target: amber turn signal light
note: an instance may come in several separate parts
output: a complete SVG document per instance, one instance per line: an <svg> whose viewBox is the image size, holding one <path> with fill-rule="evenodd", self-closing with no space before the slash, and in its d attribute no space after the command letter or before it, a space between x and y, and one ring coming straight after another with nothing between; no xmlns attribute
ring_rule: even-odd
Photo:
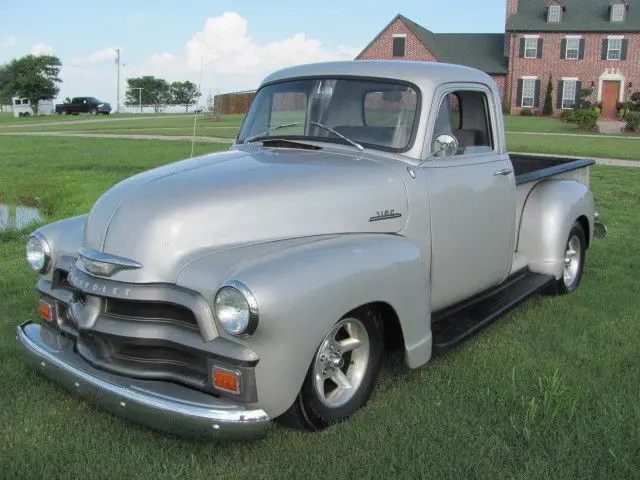
<svg viewBox="0 0 640 480"><path fill-rule="evenodd" d="M233 393L239 393L240 389L239 374L235 372L224 369L214 367L212 375L213 375L213 382L215 387L219 389Z"/></svg>
<svg viewBox="0 0 640 480"><path fill-rule="evenodd" d="M45 302L39 301L38 311L41 317L48 321L52 322L52 309L50 305Z"/></svg>

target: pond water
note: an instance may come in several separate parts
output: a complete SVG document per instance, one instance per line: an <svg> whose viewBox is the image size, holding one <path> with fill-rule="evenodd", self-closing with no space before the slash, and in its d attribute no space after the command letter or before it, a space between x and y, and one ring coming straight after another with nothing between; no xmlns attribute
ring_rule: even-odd
<svg viewBox="0 0 640 480"><path fill-rule="evenodd" d="M17 206L0 204L0 230L20 229L26 227L35 221L40 222L44 220L40 212L37 208L22 206Z"/></svg>

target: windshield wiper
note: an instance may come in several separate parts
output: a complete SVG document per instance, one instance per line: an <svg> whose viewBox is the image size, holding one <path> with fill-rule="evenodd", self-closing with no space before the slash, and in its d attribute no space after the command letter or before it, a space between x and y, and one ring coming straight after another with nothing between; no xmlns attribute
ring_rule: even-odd
<svg viewBox="0 0 640 480"><path fill-rule="evenodd" d="M270 128L267 130L259 134L250 137L244 140L243 139L243 143L246 143L268 135L272 132L279 129L289 127L301 125L302 122L292 122L294 123L280 124Z"/></svg>
<svg viewBox="0 0 640 480"><path fill-rule="evenodd" d="M313 121L309 122L315 126L322 128L332 133L351 144L353 146L362 152L365 150L363 146L341 134L335 130L320 123Z"/></svg>

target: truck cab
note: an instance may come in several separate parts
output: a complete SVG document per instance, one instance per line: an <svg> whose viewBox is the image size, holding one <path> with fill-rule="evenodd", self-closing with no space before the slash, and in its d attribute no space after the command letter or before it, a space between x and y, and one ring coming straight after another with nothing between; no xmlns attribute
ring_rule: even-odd
<svg viewBox="0 0 640 480"><path fill-rule="evenodd" d="M365 405L375 386L386 344L396 339L410 369L427 364L434 350L448 348L466 339L532 295L542 293L567 294L579 286L586 251L594 237L605 234L595 214L588 175L593 161L507 154L499 91L490 76L468 67L427 62L355 61L314 64L284 69L265 78L230 151L179 161L126 179L103 194L89 213L40 227L27 241L27 260L38 275L41 322L26 322L18 327L18 340L27 360L37 371L121 416L173 433L218 439L254 438L265 433L272 419L302 429L319 429L344 419Z"/></svg>

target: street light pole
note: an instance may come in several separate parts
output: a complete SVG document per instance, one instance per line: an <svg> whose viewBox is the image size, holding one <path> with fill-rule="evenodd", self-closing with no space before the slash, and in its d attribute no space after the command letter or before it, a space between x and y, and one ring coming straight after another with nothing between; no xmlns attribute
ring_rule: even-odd
<svg viewBox="0 0 640 480"><path fill-rule="evenodd" d="M116 56L115 62L117 65L117 100L116 113L119 113L120 107L120 48L115 48Z"/></svg>

